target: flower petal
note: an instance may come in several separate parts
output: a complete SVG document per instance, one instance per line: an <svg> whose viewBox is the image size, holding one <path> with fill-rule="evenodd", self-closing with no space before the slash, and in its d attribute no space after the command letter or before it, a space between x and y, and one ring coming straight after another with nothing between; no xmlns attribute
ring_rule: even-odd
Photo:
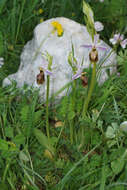
<svg viewBox="0 0 127 190"><path fill-rule="evenodd" d="M113 38L112 37L109 41L114 45L117 43L117 40Z"/></svg>
<svg viewBox="0 0 127 190"><path fill-rule="evenodd" d="M81 75L82 71L77 72L75 75L72 76L72 80L74 80L80 77L81 77Z"/></svg>
<svg viewBox="0 0 127 190"><path fill-rule="evenodd" d="M46 69L44 70L46 74L51 76L52 75L54 74L50 71Z"/></svg>
<svg viewBox="0 0 127 190"><path fill-rule="evenodd" d="M120 41L120 45L121 45L123 49L125 49L127 44L127 39L123 40L121 43Z"/></svg>
<svg viewBox="0 0 127 190"><path fill-rule="evenodd" d="M81 47L90 48L94 47L91 45L81 45Z"/></svg>
<svg viewBox="0 0 127 190"><path fill-rule="evenodd" d="M102 51L106 51L108 49L106 47L102 46L98 46L95 48L102 50Z"/></svg>
<svg viewBox="0 0 127 190"><path fill-rule="evenodd" d="M94 23L95 30L98 32L103 30L104 28L103 24L101 22L97 21Z"/></svg>
<svg viewBox="0 0 127 190"><path fill-rule="evenodd" d="M94 35L94 46L96 47L97 44L99 40L99 34L95 34L97 35Z"/></svg>

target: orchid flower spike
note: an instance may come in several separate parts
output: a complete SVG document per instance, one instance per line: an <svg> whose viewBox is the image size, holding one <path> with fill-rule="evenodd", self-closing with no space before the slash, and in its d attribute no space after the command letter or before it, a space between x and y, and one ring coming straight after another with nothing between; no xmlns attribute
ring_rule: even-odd
<svg viewBox="0 0 127 190"><path fill-rule="evenodd" d="M84 45L81 46L81 47L93 49L97 49L102 51L106 51L107 49L107 48L100 45L99 42L99 34L95 34L97 35L94 35L94 42L93 43L89 45L90 44L86 45L88 44Z"/></svg>
<svg viewBox="0 0 127 190"><path fill-rule="evenodd" d="M0 58L0 69L2 67L4 63L4 60L1 56Z"/></svg>
<svg viewBox="0 0 127 190"><path fill-rule="evenodd" d="M127 44L127 39L124 39L124 35L122 34L121 36L120 33L116 34L113 36L114 37L109 40L113 45L118 44L120 44L123 49L125 49Z"/></svg>

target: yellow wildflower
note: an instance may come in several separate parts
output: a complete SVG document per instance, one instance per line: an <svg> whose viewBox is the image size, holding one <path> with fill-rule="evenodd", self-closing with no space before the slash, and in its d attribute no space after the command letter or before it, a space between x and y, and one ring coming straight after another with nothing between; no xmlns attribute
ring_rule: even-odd
<svg viewBox="0 0 127 190"><path fill-rule="evenodd" d="M43 9L40 8L38 11L39 14L42 14L44 12Z"/></svg>
<svg viewBox="0 0 127 190"><path fill-rule="evenodd" d="M73 11L72 14L73 18L75 15L75 13Z"/></svg>
<svg viewBox="0 0 127 190"><path fill-rule="evenodd" d="M44 20L42 17L40 20L40 22L41 24Z"/></svg>
<svg viewBox="0 0 127 190"><path fill-rule="evenodd" d="M57 21L52 21L51 23L54 28L54 31L58 30L57 31L58 36L62 36L63 34L63 29L61 24Z"/></svg>

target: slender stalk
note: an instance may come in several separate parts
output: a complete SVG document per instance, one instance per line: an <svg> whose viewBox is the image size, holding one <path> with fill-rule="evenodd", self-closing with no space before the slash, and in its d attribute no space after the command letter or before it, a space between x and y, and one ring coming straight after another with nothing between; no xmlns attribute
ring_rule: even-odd
<svg viewBox="0 0 127 190"><path fill-rule="evenodd" d="M73 90L72 99L72 103L71 101L73 111L75 112L75 105L76 91L76 80L74 80L73 83ZM74 120L73 118L70 122L70 138L71 144L73 144L74 136L74 126L73 128L74 124Z"/></svg>
<svg viewBox="0 0 127 190"><path fill-rule="evenodd" d="M84 119L86 116L86 114L88 107L92 94L94 88L96 73L96 62L90 62L93 64L92 75L90 86L89 88L88 95L83 107L82 116ZM82 126L81 131L81 144L79 145L79 149L83 146L84 142L84 126Z"/></svg>
<svg viewBox="0 0 127 190"><path fill-rule="evenodd" d="M50 138L49 131L49 112L48 108L49 104L49 87L50 77L48 74L47 79L47 86L46 99L46 129L47 137Z"/></svg>
<svg viewBox="0 0 127 190"><path fill-rule="evenodd" d="M93 66L92 75L90 87L89 89L87 98L84 104L83 110L82 114L83 118L87 115L86 114L88 107L91 97L94 87L96 74L96 62L93 62Z"/></svg>
<svg viewBox="0 0 127 190"><path fill-rule="evenodd" d="M5 181L6 177L10 164L10 163L9 161L6 165L3 176L3 184Z"/></svg>

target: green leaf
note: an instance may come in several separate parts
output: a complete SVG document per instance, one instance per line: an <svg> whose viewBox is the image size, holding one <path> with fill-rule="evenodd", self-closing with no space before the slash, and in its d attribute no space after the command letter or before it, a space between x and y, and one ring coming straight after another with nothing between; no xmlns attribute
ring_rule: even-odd
<svg viewBox="0 0 127 190"><path fill-rule="evenodd" d="M13 140L16 145L20 145L25 143L25 139L24 135L20 134L19 134L15 136Z"/></svg>
<svg viewBox="0 0 127 190"><path fill-rule="evenodd" d="M20 160L26 161L30 161L29 160L28 156L23 152L25 151L20 151L19 156Z"/></svg>
<svg viewBox="0 0 127 190"><path fill-rule="evenodd" d="M68 112L68 119L71 120L75 117L75 112L71 110L71 111Z"/></svg>
<svg viewBox="0 0 127 190"><path fill-rule="evenodd" d="M1 139L0 140L0 150L8 150L8 144L5 140Z"/></svg>
<svg viewBox="0 0 127 190"><path fill-rule="evenodd" d="M0 0L0 15L2 12L4 7L7 0Z"/></svg>
<svg viewBox="0 0 127 190"><path fill-rule="evenodd" d="M47 138L47 135L46 137L42 131L38 129L34 129L33 133L34 131L34 134L39 142L44 148L49 150L53 155L55 154L55 150L50 141L51 140Z"/></svg>
<svg viewBox="0 0 127 190"><path fill-rule="evenodd" d="M8 186L4 183L0 183L0 189L3 190L1 189L5 190L8 190Z"/></svg>
<svg viewBox="0 0 127 190"><path fill-rule="evenodd" d="M122 159L118 159L111 162L111 167L113 171L116 175L120 173L122 170L124 166L124 160Z"/></svg>
<svg viewBox="0 0 127 190"><path fill-rule="evenodd" d="M0 55L1 57L4 51L3 40L3 36L1 31L0 34Z"/></svg>
<svg viewBox="0 0 127 190"><path fill-rule="evenodd" d="M6 137L14 138L13 137L13 128L11 127L6 127L5 129L5 133Z"/></svg>
<svg viewBox="0 0 127 190"><path fill-rule="evenodd" d="M35 125L41 120L42 110L40 110L34 113L34 123Z"/></svg>
<svg viewBox="0 0 127 190"><path fill-rule="evenodd" d="M115 131L114 130L110 125L107 129L106 133L106 137L111 139L114 138L115 138Z"/></svg>

